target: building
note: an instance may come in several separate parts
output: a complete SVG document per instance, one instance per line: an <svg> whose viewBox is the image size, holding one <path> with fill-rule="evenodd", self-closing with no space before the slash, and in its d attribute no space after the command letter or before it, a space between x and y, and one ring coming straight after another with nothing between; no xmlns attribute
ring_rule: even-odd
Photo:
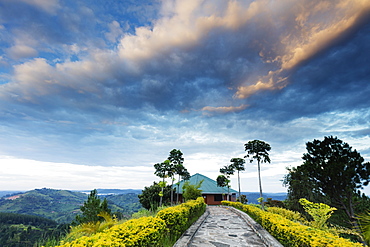
<svg viewBox="0 0 370 247"><path fill-rule="evenodd" d="M203 181L201 185L200 190L202 190L202 195L207 205L221 205L221 201L226 200L227 200L228 189L225 187L218 187L216 181L198 173L192 175L188 181L192 184L197 184L201 181L204 180ZM179 182L179 200L182 201L183 186L185 181L183 180ZM236 190L230 188L229 190L230 194L230 199L231 201L235 201L237 192ZM176 190L177 192L178 188L178 184L174 184L173 186Z"/></svg>

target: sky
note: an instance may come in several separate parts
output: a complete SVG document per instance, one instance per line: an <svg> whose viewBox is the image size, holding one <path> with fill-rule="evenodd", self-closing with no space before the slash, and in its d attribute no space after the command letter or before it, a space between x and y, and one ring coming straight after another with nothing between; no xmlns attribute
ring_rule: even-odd
<svg viewBox="0 0 370 247"><path fill-rule="evenodd" d="M252 140L263 140L271 145L270 164L261 164L262 187L264 192L285 192L287 188L281 184L288 167L301 165L306 143L329 136L336 136L357 150L366 161L370 161L370 2L366 0L242 0L141 0L0 0L0 190L31 190L37 188L88 190L96 188L141 189L161 179L154 175L154 164L165 161L172 149L181 149L185 166L191 174L200 173L214 180L220 174L218 169L229 164L231 158L242 158L246 155L244 144ZM240 174L242 191L258 191L257 164L248 160L245 171ZM237 175L232 177L232 187L237 190Z"/></svg>

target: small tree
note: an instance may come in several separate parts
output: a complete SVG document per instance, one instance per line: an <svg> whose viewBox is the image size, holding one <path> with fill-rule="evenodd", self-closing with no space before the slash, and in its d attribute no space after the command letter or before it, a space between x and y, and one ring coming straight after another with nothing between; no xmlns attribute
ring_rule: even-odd
<svg viewBox="0 0 370 247"><path fill-rule="evenodd" d="M228 189L228 198L227 198L229 201L229 197L230 191L229 193L230 188L230 184L229 186L230 180L224 175L219 175L216 180L218 188L219 187L227 187Z"/></svg>
<svg viewBox="0 0 370 247"><path fill-rule="evenodd" d="M138 195L139 199L139 201L144 208L148 210L156 210L160 203L161 198L162 198L163 202L165 203L169 201L170 199L170 195L171 191L170 186L166 186L163 190L163 198L159 195L162 190L162 186L161 188L158 182L153 182L153 185L144 188L144 189L140 195Z"/></svg>
<svg viewBox="0 0 370 247"><path fill-rule="evenodd" d="M199 189L204 180L202 180L197 184L190 184L190 182L188 181L185 182L183 186L183 196L185 200L186 201L190 200L194 200L202 196L202 190Z"/></svg>
<svg viewBox="0 0 370 247"><path fill-rule="evenodd" d="M102 200L98 197L96 188L90 192L90 194L88 197L87 201L84 202L84 205L80 207L80 209L82 213L82 215L77 215L74 222L72 223L75 225L84 223L93 222L103 221L105 219L102 217L98 215L102 213L107 213L111 215L111 211L108 207L108 203L106 199Z"/></svg>
<svg viewBox="0 0 370 247"><path fill-rule="evenodd" d="M260 172L260 163L266 163L266 162L270 163L271 162L269 156L268 151L272 150L271 149L270 145L267 143L263 141L257 140L253 140L245 144L245 151L247 151L247 155L244 157L248 158L252 158L250 160L251 164L255 158L256 159L258 163L258 176L259 180L260 198L263 198L262 189L261 177ZM261 204L263 211L264 209L264 204L262 200Z"/></svg>
<svg viewBox="0 0 370 247"><path fill-rule="evenodd" d="M300 198L299 202L303 207L306 212L314 219L311 223L312 226L321 229L326 229L327 227L326 223L336 209L335 207L331 207L325 204L321 203L315 203L311 202L304 198Z"/></svg>

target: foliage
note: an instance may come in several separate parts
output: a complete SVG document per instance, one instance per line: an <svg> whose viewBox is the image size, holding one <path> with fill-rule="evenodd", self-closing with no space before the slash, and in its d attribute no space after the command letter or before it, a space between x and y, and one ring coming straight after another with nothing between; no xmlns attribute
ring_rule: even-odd
<svg viewBox="0 0 370 247"><path fill-rule="evenodd" d="M118 225L116 225L103 232L95 234L89 237L85 236L77 239L71 242L63 243L63 241L60 247L93 246L110 246L114 247L123 246L161 246L160 241L163 235L165 235L167 231L165 222L157 217L142 217L142 218L130 220Z"/></svg>
<svg viewBox="0 0 370 247"><path fill-rule="evenodd" d="M170 161L171 160L165 160L164 162L160 163L156 163L154 166L155 170L156 170L154 174L162 179L161 183L159 183L160 188L161 186L161 190L159 193L160 198L159 205L160 206L162 206L164 193L165 182L165 178L170 177L172 178L174 172L174 168ZM172 203L172 196L171 194L170 196L170 200ZM172 194L172 185L170 188Z"/></svg>
<svg viewBox="0 0 370 247"><path fill-rule="evenodd" d="M197 200L189 201L183 204L174 207L166 208L158 212L156 217L142 217L137 219L133 219L120 224L115 225L104 231L88 236L83 236L70 242L62 242L59 247L71 247L84 246L89 247L98 246L115 247L124 246L147 247L164 246L170 235L172 247L174 241L193 223L195 219L205 212L205 204L203 198L198 198Z"/></svg>
<svg viewBox="0 0 370 247"><path fill-rule="evenodd" d="M271 213L277 214L282 216L285 218L294 222L299 222L301 223L306 222L305 218L298 212L290 210L284 208L276 207L268 207L267 211Z"/></svg>
<svg viewBox="0 0 370 247"><path fill-rule="evenodd" d="M158 212L157 216L165 221L169 230L169 234L176 237L176 239L197 219L204 213L206 206L202 197L199 197L195 200L190 200L185 203L179 205L174 207L169 207L162 210Z"/></svg>
<svg viewBox="0 0 370 247"><path fill-rule="evenodd" d="M241 194L243 195L239 195L241 196L237 198L237 201L242 203L243 204L247 203L248 201L247 197L245 196L247 195Z"/></svg>
<svg viewBox="0 0 370 247"><path fill-rule="evenodd" d="M326 223L336 209L336 208L328 206L328 205L321 203L315 203L311 202L304 198L300 198L299 202L303 207L308 214L313 218L313 222L310 222L312 226L321 229L326 229L327 227Z"/></svg>
<svg viewBox="0 0 370 247"><path fill-rule="evenodd" d="M228 187L229 189L229 185L230 181L227 177L223 175L219 175L216 180L218 188L219 187Z"/></svg>
<svg viewBox="0 0 370 247"><path fill-rule="evenodd" d="M268 151L272 150L271 149L271 146L267 143L263 141L257 140L253 140L245 144L245 151L247 151L247 155L244 157L249 158L250 158L250 162L252 163L254 159L257 160L258 164L258 171L259 183L260 195L261 199L263 197L260 170L260 163L264 163L268 162L269 163L271 162ZM264 209L264 204L262 200L261 203L262 209Z"/></svg>
<svg viewBox="0 0 370 247"><path fill-rule="evenodd" d="M141 203L139 201L138 194L132 193L125 193L127 194L111 195L107 195L105 198L107 199L108 203L115 215L119 218L128 218L134 213L139 211L142 207ZM122 213L122 216L120 217L119 213Z"/></svg>
<svg viewBox="0 0 370 247"><path fill-rule="evenodd" d="M197 184L190 184L190 182L188 181L185 182L183 186L183 196L185 200L186 201L190 200L194 200L202 196L202 190L199 189L204 180L202 180Z"/></svg>
<svg viewBox="0 0 370 247"><path fill-rule="evenodd" d="M359 247L364 245L358 243L354 243L349 240L337 236L327 231L325 231L309 226L304 225L300 223L294 222L280 215L265 211L250 205L246 205L236 202L223 201L222 204L234 207L245 212L250 216L280 242L283 246L302 247L319 247L323 246L330 247L344 246L348 247L357 246Z"/></svg>
<svg viewBox="0 0 370 247"><path fill-rule="evenodd" d="M159 206L160 202L160 198L159 193L160 193L162 189L157 182L153 182L153 183L154 184L149 187L145 187L141 194L139 196L138 194L139 201L144 208L148 210L154 210ZM166 186L163 191L163 198L164 204L168 204L170 202L171 194L171 190L170 186Z"/></svg>
<svg viewBox="0 0 370 247"><path fill-rule="evenodd" d="M267 200L265 204L266 206L271 207L278 207L285 208L285 203L282 201L278 200L274 200L271 198L267 198Z"/></svg>
<svg viewBox="0 0 370 247"><path fill-rule="evenodd" d="M104 218L98 215L104 212L111 214L111 210L108 207L108 203L106 199L106 197L103 201L98 197L96 188L90 192L90 194L87 199L84 203L80 208L82 215L77 215L75 220L74 225L85 223L102 221Z"/></svg>
<svg viewBox="0 0 370 247"><path fill-rule="evenodd" d="M51 238L59 240L61 238L66 234L68 228L68 224L59 225L54 221L41 217L37 216L20 214L8 213L0 213L0 240L1 246L13 247L24 246L33 246L39 244L43 244L47 242Z"/></svg>
<svg viewBox="0 0 370 247"><path fill-rule="evenodd" d="M288 175L285 179L284 184L288 186L289 200L296 200L291 202L291 204L295 203L298 198L306 198L311 201L324 203L342 210L347 214L347 220L353 221L356 211L354 200L360 199L357 194L358 190L369 183L370 179L370 162L364 163L364 160L358 152L354 150L346 143L335 137L329 137L325 137L323 141L317 140L306 143L307 152L303 156L304 163L302 165L290 170Z"/></svg>
<svg viewBox="0 0 370 247"><path fill-rule="evenodd" d="M369 246L370 242L370 213L368 210L368 212L360 214L357 218L358 218L361 232L364 239Z"/></svg>
<svg viewBox="0 0 370 247"><path fill-rule="evenodd" d="M154 210L150 209L152 210L143 209L135 213L131 216L131 219L135 219L137 218L153 216L153 217L156 216L159 211L164 209L170 206L161 206L163 207L158 207Z"/></svg>

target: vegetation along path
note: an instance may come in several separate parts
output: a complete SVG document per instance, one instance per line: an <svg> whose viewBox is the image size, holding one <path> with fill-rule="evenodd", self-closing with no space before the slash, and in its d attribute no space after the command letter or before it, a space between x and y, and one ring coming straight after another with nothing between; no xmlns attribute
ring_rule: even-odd
<svg viewBox="0 0 370 247"><path fill-rule="evenodd" d="M258 224L246 214L234 208L223 206L208 206L205 214L191 227L183 235L173 247L182 247L186 246L191 247L231 247L236 246L240 247L247 246L256 246L254 247L262 246L281 247L283 246Z"/></svg>

